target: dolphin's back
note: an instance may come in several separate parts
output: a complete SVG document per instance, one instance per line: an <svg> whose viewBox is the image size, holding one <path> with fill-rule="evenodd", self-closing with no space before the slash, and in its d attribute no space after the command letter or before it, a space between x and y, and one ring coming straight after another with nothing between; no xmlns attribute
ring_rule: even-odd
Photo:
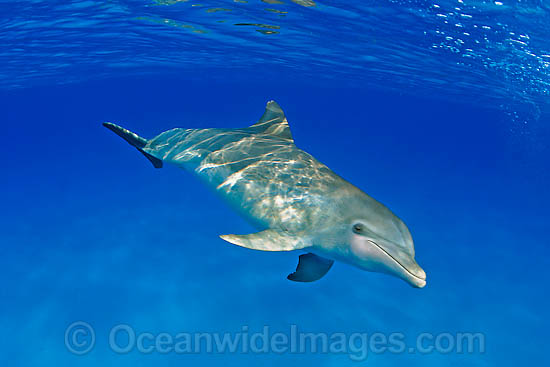
<svg viewBox="0 0 550 367"><path fill-rule="evenodd" d="M319 201L326 195L327 189L340 181L339 177L309 154L297 148L292 140L269 134L258 132L251 128L245 129L177 129L169 130L150 140L143 150L155 157L193 171L221 194L240 211L263 226L282 226L290 230L297 230L309 220L305 214L311 207L319 207Z"/></svg>
<svg viewBox="0 0 550 367"><path fill-rule="evenodd" d="M150 154L164 161L178 165L188 169L195 169L206 157L212 153L220 150L235 140L239 140L250 134L246 132L246 129L188 129L176 128L162 133L154 138L149 140L144 150Z"/></svg>
<svg viewBox="0 0 550 367"><path fill-rule="evenodd" d="M186 129L178 128L167 131L149 140L143 138L119 126L109 123L105 125L134 146L158 167L162 167L162 162L172 163L196 174L250 220L261 227L280 228L295 232L317 225L331 215L329 208L337 210L338 205L324 205L327 201L336 202L356 189L310 155L295 146L288 124L283 112L275 102L271 101L267 105L264 115L257 123L247 128L239 129Z"/></svg>

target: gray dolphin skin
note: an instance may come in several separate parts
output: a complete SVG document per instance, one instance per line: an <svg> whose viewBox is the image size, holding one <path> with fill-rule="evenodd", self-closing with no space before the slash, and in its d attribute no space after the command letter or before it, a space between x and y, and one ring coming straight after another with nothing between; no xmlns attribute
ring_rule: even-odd
<svg viewBox="0 0 550 367"><path fill-rule="evenodd" d="M425 287L427 275L416 262L412 237L406 225L386 207L337 175L309 154L295 146L285 114L276 102L270 100L261 119L250 127L238 129L190 129L174 128L148 140L112 123L103 124L136 148L150 160L157 169L167 162L193 172L255 226L260 232L242 235L228 234L220 237L233 244L255 250L270 251L283 251L302 250L307 252L299 256L298 267L287 279L300 282L311 282L319 279L327 273L335 260L350 264L367 271L381 272L397 276L415 287Z"/></svg>

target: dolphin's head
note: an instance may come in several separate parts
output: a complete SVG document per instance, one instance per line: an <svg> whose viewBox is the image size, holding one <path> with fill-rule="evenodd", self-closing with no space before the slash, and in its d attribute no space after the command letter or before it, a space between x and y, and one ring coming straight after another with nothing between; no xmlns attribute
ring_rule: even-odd
<svg viewBox="0 0 550 367"><path fill-rule="evenodd" d="M426 274L422 268L417 264L414 258L414 245L410 234L407 228L403 222L397 218L399 220L381 231L379 226L369 223L368 219L361 219L351 220L349 231L349 247L351 258L351 262L355 265L365 270L386 273L399 277L406 281L414 287L423 288L426 284Z"/></svg>
<svg viewBox="0 0 550 367"><path fill-rule="evenodd" d="M346 209L338 223L332 227L332 243L339 243L337 256L343 260L362 269L369 271L386 273L401 278L414 287L423 288L426 284L426 273L415 261L415 252L412 237L406 225L386 207L363 193L366 197L357 197L346 205Z"/></svg>

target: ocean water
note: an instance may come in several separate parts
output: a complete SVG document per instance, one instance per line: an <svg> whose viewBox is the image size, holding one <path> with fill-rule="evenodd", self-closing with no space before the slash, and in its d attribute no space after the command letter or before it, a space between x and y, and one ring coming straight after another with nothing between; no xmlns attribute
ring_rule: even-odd
<svg viewBox="0 0 550 367"><path fill-rule="evenodd" d="M179 1L175 0L63 1L0 1L0 114L3 164L1 185L0 255L0 366L258 366L507 366L548 364L549 255L550 159L550 4L546 1L392 0L343 2L318 0ZM232 233L244 234L256 231L191 174L169 165L157 170L134 149L100 125L112 121L149 138L170 128L243 128L258 121L268 100L276 100L286 113L296 145L393 210L410 227L415 243L417 261L427 271L427 287L416 290L395 277L363 271L338 262L318 283L293 283L285 277L296 268L299 252L264 253L233 246L217 236ZM319 347L274 345L275 334L291 340L293 333L321 335ZM222 350L207 338L241 337L238 347ZM197 348L175 348L178 341L205 333ZM460 334L475 338L471 348L459 341ZM333 342L340 337L346 342L338 348Z"/></svg>

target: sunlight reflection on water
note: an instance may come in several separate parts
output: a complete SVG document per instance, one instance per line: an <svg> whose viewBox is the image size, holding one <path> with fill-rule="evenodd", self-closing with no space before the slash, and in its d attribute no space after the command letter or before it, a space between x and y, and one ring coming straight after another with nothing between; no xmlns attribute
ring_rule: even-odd
<svg viewBox="0 0 550 367"><path fill-rule="evenodd" d="M271 72L291 80L297 77L308 80L345 83L455 99L491 106L522 104L536 104L536 110L543 108L550 93L550 43L547 36L550 30L549 6L539 0L491 2L475 0L442 1L398 0L349 2L300 0L284 1L274 0L252 1L217 0L202 2L178 0L120 1L79 1L62 4L44 1L24 1L0 7L7 16L0 23L0 41L4 46L0 52L0 88L24 87L39 83L68 83L86 79L145 73L161 73L169 68L180 73L208 72L215 67L220 73L271 68Z"/></svg>

